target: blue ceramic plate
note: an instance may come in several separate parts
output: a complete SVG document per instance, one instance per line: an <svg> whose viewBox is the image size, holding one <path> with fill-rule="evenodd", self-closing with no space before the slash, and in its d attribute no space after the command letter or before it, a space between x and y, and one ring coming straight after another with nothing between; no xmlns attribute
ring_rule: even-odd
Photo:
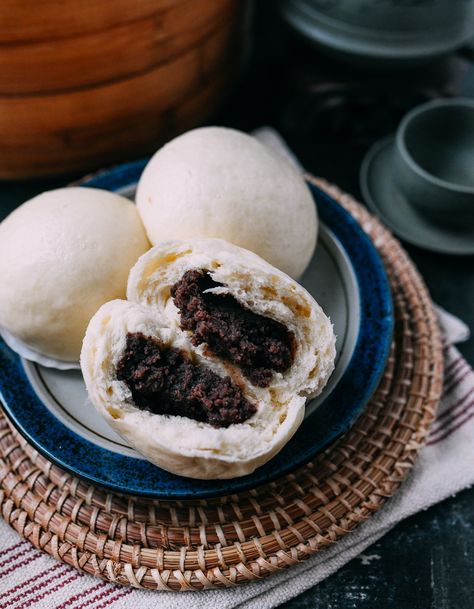
<svg viewBox="0 0 474 609"><path fill-rule="evenodd" d="M0 391L6 412L19 430L37 450L62 467L91 482L100 484L120 492L167 499L202 498L234 493L260 485L285 474L306 463L348 429L363 409L376 387L386 364L393 328L393 315L390 289L382 263L373 245L356 222L340 205L319 189L309 185L318 208L321 222L317 251L302 281L331 317L337 336L337 353L336 368L323 394L307 405L307 416L297 433L279 454L251 475L231 480L203 481L176 476L154 466L142 458L111 429L89 403L80 371L75 370L61 371L23 360L4 343L0 341ZM117 167L88 179L85 185L116 191L131 197L146 161L140 161Z"/></svg>

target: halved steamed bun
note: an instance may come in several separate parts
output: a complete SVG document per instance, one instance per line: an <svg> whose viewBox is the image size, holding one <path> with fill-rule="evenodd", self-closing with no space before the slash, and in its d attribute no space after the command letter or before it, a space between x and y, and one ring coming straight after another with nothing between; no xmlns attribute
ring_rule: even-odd
<svg viewBox="0 0 474 609"><path fill-rule="evenodd" d="M247 475L266 462L286 444L303 420L306 400L320 394L334 368L335 338L330 321L307 291L290 278L253 253L218 239L163 242L143 255L131 271L127 291L128 301L115 300L102 306L90 322L82 347L81 364L88 391L94 405L112 427L150 461L173 473L202 479L229 478Z"/></svg>

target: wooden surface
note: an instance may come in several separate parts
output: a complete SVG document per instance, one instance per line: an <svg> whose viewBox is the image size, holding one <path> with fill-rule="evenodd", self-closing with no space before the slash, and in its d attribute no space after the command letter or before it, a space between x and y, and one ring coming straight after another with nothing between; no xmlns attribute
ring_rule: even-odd
<svg viewBox="0 0 474 609"><path fill-rule="evenodd" d="M110 163L151 152L160 140L166 139L192 125L180 123L181 110L195 96L203 101L196 104L194 122L198 122L215 108L219 93L229 81L228 60L231 59L227 30L218 30L203 42L175 58L144 73L125 79L90 88L49 95L12 97L8 96L0 97L0 131L2 135L2 155L0 159L0 175L11 177L52 173L59 174L82 167L89 169L106 161ZM213 52L205 52L208 47Z"/></svg>
<svg viewBox="0 0 474 609"><path fill-rule="evenodd" d="M34 5L28 0L0 3L0 130L2 134L2 154L0 158L0 177L15 178L83 171L148 153L162 142L205 119L221 102L241 64L245 38L245 6L237 0L180 0L176 2L141 0L126 3L82 0L76 3L56 3L49 0L38 0ZM24 38L12 41L7 39L15 32L24 30ZM63 11L70 18L65 25ZM15 14L18 25L11 26ZM75 30L79 21L84 27ZM85 13L91 18L85 22Z"/></svg>
<svg viewBox="0 0 474 609"><path fill-rule="evenodd" d="M159 10L146 16L99 30L85 30L79 35L65 37L62 31L47 39L17 41L9 44L3 43L0 55L0 97L22 95L43 95L49 92L62 92L96 84L110 83L149 71L156 67L167 63L195 46L206 38L232 22L235 17L235 2L224 1L194 0L175 4L167 11ZM0 39L4 30L0 29Z"/></svg>
<svg viewBox="0 0 474 609"><path fill-rule="evenodd" d="M165 12L180 4L189 4L188 0L115 0L111 2L107 0L77 0L73 2L57 0L1 0L0 5L0 42L48 40L61 37L66 38L73 35L83 35L84 33L98 31L134 21L161 11Z"/></svg>

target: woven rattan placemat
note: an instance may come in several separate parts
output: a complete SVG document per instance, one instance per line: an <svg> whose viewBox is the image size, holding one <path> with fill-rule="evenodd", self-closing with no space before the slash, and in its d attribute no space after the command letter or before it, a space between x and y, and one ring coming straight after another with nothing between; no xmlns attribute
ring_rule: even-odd
<svg viewBox="0 0 474 609"><path fill-rule="evenodd" d="M152 501L117 495L77 479L42 457L0 415L0 503L2 516L21 535L52 556L79 569L115 582L153 589L174 590L226 587L265 576L294 564L333 543L369 517L395 492L410 470L425 439L441 394L442 354L439 333L430 298L418 273L399 244L379 222L349 196L317 179L317 185L327 191L352 213L372 239L382 256L391 282L396 320L395 336L386 370L376 393L351 430L311 463L284 478L248 492L219 499L183 502Z"/></svg>

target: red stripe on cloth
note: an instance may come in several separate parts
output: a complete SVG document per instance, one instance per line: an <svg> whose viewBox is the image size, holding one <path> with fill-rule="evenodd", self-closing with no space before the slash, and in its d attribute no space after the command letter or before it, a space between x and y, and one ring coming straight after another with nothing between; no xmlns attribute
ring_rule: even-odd
<svg viewBox="0 0 474 609"><path fill-rule="evenodd" d="M54 608L56 609L71 609L71 603L81 599L85 596L99 589L110 585L110 583L101 581L88 589L84 590L77 594L73 596L69 599L60 605Z"/></svg>
<svg viewBox="0 0 474 609"><path fill-rule="evenodd" d="M3 577L13 572L19 568L31 563L35 560L44 556L44 554L39 552L40 551L35 550L35 554L32 556L18 563L11 566L7 569L1 572L0 573L0 577Z"/></svg>
<svg viewBox="0 0 474 609"><path fill-rule="evenodd" d="M26 540L23 540L19 542L0 551L0 556L2 556L28 543Z"/></svg>
<svg viewBox="0 0 474 609"><path fill-rule="evenodd" d="M448 384L453 381L452 380L456 378L460 371L465 369L466 368L470 369L470 367L468 363L463 359L451 370L451 372L447 374L446 375L446 371L443 377L443 383L444 385Z"/></svg>
<svg viewBox="0 0 474 609"><path fill-rule="evenodd" d="M474 415L474 411L470 411L468 415L456 425L450 428L442 435L428 442L427 441L427 445L433 445L438 443L450 436L453 433L460 428L471 419Z"/></svg>
<svg viewBox="0 0 474 609"><path fill-rule="evenodd" d="M35 576L28 579L5 591L0 597L1 601L22 589L21 594L25 594L29 592L23 589L28 586L32 583L36 583L40 579L45 576L61 568L65 570L68 569L61 563L57 563L50 568L41 572ZM14 602L14 601L10 599L7 603ZM0 605L0 609L3 609L4 605Z"/></svg>
<svg viewBox="0 0 474 609"><path fill-rule="evenodd" d="M454 379L461 369L462 370L467 364L467 362L463 359L461 359L457 364L456 366L452 368L452 370L448 373L445 371L443 379L443 385L445 385L451 383L453 379Z"/></svg>
<svg viewBox="0 0 474 609"><path fill-rule="evenodd" d="M462 396L455 402L448 407L442 412L438 415L435 421L433 429L431 433L435 433L435 428L445 419L450 416L452 412L461 406L463 406L466 401L471 397L473 393L473 389L469 388L466 393Z"/></svg>
<svg viewBox="0 0 474 609"><path fill-rule="evenodd" d="M92 598L87 600L83 603L73 608L76 609L83 609L90 606L95 603L110 595L115 593L116 591L120 589L119 586L112 584L109 582L104 582L104 586L106 586L106 589L92 597Z"/></svg>
<svg viewBox="0 0 474 609"><path fill-rule="evenodd" d="M445 420L441 426L440 426L430 434L430 439L434 438L448 428L452 426L452 423L456 421L461 417L467 412L471 410L474 405L474 399L470 400L472 401L466 403L463 408L455 412L450 418Z"/></svg>
<svg viewBox="0 0 474 609"><path fill-rule="evenodd" d="M465 379L472 371L470 367L468 365L464 366L460 369L458 374L453 378L451 382L443 386L443 395L447 395L456 387L465 380Z"/></svg>
<svg viewBox="0 0 474 609"><path fill-rule="evenodd" d="M130 588L125 589L119 592L113 597L108 599L103 603L95 607L94 609L103 609L108 606L109 606L117 600L126 596L132 593L134 590Z"/></svg>
<svg viewBox="0 0 474 609"><path fill-rule="evenodd" d="M27 547L21 551L14 555L0 562L0 567L2 567L14 561L24 555L32 552L37 550L30 544L29 543Z"/></svg>
<svg viewBox="0 0 474 609"><path fill-rule="evenodd" d="M458 355L455 359L446 366L444 372L445 376L456 366L462 361L464 361L464 359L462 355Z"/></svg>
<svg viewBox="0 0 474 609"><path fill-rule="evenodd" d="M54 586L46 590L40 594L33 597L27 600L23 603L17 606L15 609L24 609L36 605L37 601L39 601L43 599L47 596L62 588L67 584L83 576L83 574L78 572L73 572L69 577L61 581Z"/></svg>

